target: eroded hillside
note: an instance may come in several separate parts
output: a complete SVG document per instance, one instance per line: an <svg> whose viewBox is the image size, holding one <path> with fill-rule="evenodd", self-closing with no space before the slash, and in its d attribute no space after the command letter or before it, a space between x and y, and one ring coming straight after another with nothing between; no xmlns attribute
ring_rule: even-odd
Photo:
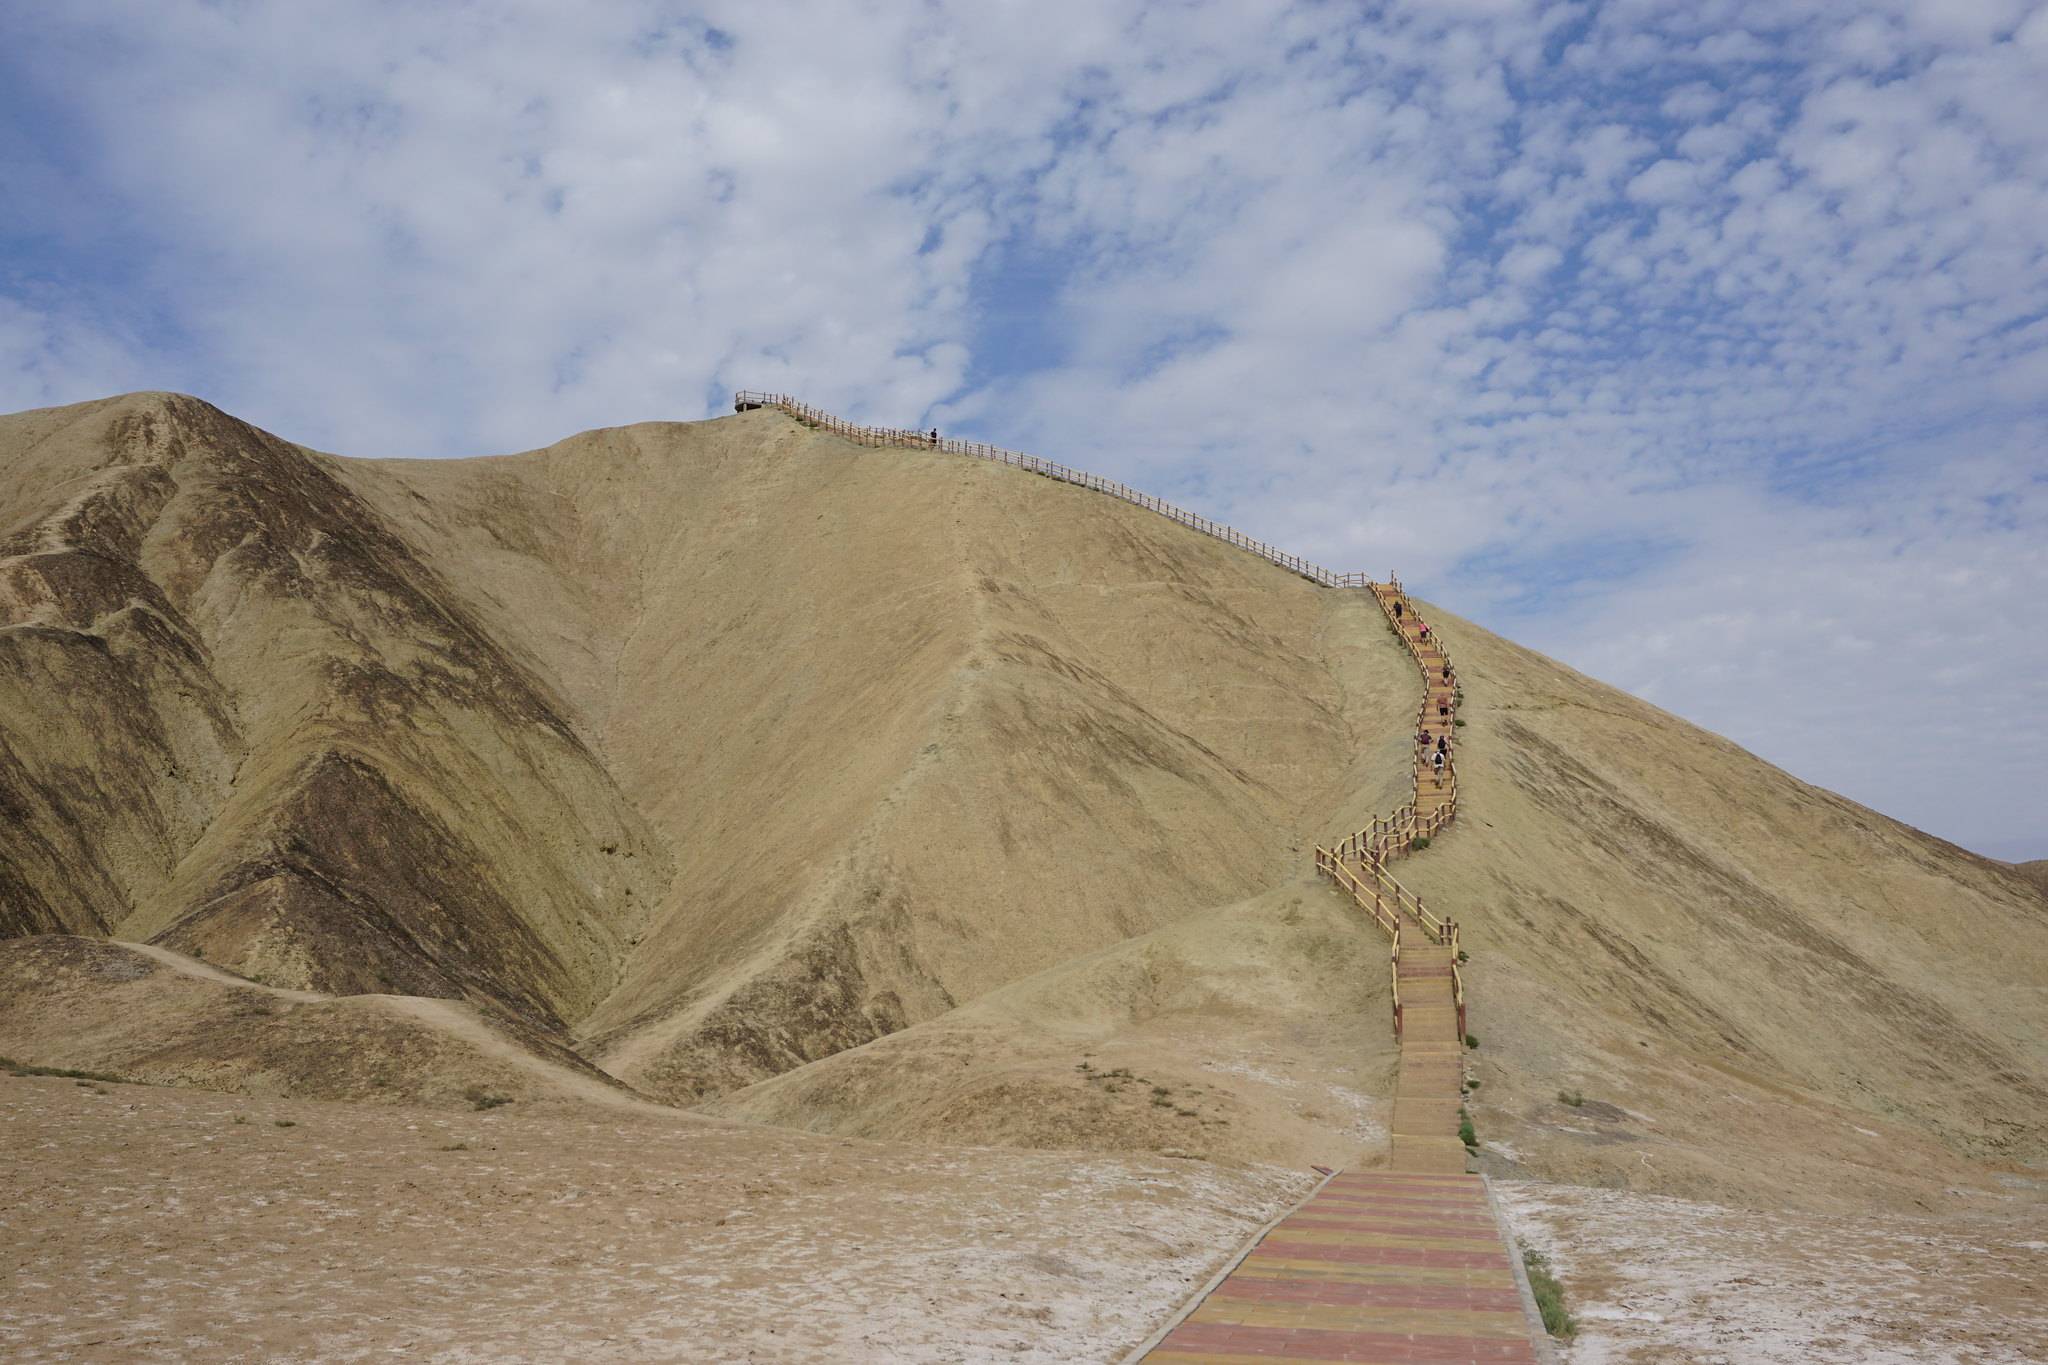
<svg viewBox="0 0 2048 1365"><path fill-rule="evenodd" d="M1307 873L1310 850L1403 799L1417 680L1367 594L1323 589L1141 509L1015 470L929 451L861 449L772 412L593 432L528 454L461 461L349 461L296 448L185 397L141 395L0 420L0 934L146 938L278 988L318 994L299 1009L162 973L131 982L57 1065L115 1056L206 1084L197 1053L237 1011L293 1019L291 1057L399 1036L326 996L461 996L511 1035L563 1043L647 1093L755 1121L906 1141L1134 1149L1255 1162L1372 1161L1392 1063L1383 936ZM1457 825L1397 873L1466 928L1481 1135L1497 1168L1720 1200L1911 1201L2041 1160L2048 1101L2048 905L2024 877L1798 782L1729 743L1438 612L1465 684ZM89 962L47 937L0 946L17 997L0 1048L54 1047L46 1012L95 989ZM244 1048L214 1081L294 1085L278 1054ZM154 1052L123 1029L174 1039Z"/></svg>
<svg viewBox="0 0 2048 1365"><path fill-rule="evenodd" d="M526 456L450 462L345 462L289 446L187 398L147 395L11 419L6 459L33 471L6 510L11 545L126 575L88 600L39 567L40 596L17 593L6 640L24 658L62 648L103 661L115 612L145 616L169 641L101 668L44 662L9 711L32 798L6 852L21 887L13 932L61 930L158 939L276 986L477 997L573 1030L609 1069L654 1093L687 1100L752 1082L935 1016L1009 982L1290 880L1330 810L1369 808L1392 790L1409 681L1363 608L1139 510L1006 470L924 452L865 452L771 414L596 432ZM118 535L74 508L112 486L127 500ZM210 742L207 764L164 757L192 731ZM207 700L201 726L174 709Z"/></svg>
<svg viewBox="0 0 2048 1365"><path fill-rule="evenodd" d="M384 991L491 999L547 1026L586 1015L616 979L626 939L666 881L665 851L574 727L571 705L489 635L386 521L333 474L333 465L190 398L140 395L7 419L0 436L7 480L0 546L0 778L10 815L0 865L0 920L10 932L109 933L188 949L271 984L333 992Z"/></svg>

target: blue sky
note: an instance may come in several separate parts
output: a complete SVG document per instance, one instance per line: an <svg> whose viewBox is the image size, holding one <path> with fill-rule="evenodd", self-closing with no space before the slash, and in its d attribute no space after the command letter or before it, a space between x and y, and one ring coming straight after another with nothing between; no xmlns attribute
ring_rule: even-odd
<svg viewBox="0 0 2048 1365"><path fill-rule="evenodd" d="M598 424L710 415L733 386L785 389L852 416L976 435L1136 482L1338 568L1390 569L1442 603L1707 725L1803 776L1997 857L2048 857L2048 6L2040 0L1886 0L1797 7L1743 0L1443 0L1410 4L544 4L80 3L0 14L0 407L15 409L146 387L189 390L292 438L349 454L437 456L528 448Z"/></svg>

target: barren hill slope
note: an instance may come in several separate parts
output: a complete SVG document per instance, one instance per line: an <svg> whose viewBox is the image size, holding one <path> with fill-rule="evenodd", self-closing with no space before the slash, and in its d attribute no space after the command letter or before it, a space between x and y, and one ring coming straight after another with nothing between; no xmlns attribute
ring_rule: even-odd
<svg viewBox="0 0 2048 1365"><path fill-rule="evenodd" d="M382 991L495 999L545 1025L584 1015L615 980L623 940L667 877L660 845L572 725L569 704L477 626L437 576L320 458L181 396L146 394L4 419L0 431L0 707L0 930L114 933L196 951L270 984L335 992Z"/></svg>
<svg viewBox="0 0 2048 1365"><path fill-rule="evenodd" d="M1392 787L1409 680L1378 645L1371 612L1141 510L1003 469L930 452L862 450L759 411L708 425L621 428L504 461L351 465L348 476L513 639L523 637L566 691L579 679L614 774L675 851L678 874L613 994L579 1028L611 1069L654 1092L689 1097L747 1083L881 1035L1074 955L1259 892L1298 871L1301 852L1332 808L1367 807ZM540 638L532 622L575 623Z"/></svg>
<svg viewBox="0 0 2048 1365"><path fill-rule="evenodd" d="M1463 923L1478 1087L1468 1099L1492 1170L1740 1204L1926 1209L1968 1187L1996 1206L1999 1171L2038 1170L2048 1155L2048 907L2022 875L1790 777L1724 740L1423 603L1459 663L1459 819L1433 846L1393 865L1405 885ZM1293 1000L1272 999L1271 914L1236 906L1042 974L929 1022L723 1098L714 1112L818 1130L918 1140L1119 1147L1168 1143L1172 1124L1122 1130L1077 1098L1077 1058L1135 1059L1180 1092L1207 1064L1232 1058L1231 1038L1277 1048L1297 1093L1264 1096L1285 1112L1351 1085L1385 1096L1389 1056L1351 1038L1352 1074L1289 1004L1367 1014L1384 1031L1385 985L1353 991L1304 971L1299 946L1284 959ZM1204 1151L1253 1159L1328 1159L1342 1132L1325 1124L1307 1145L1244 1111L1254 1092L1226 1080L1203 1101L1233 1126L1186 1130ZM1308 889L1297 914L1357 922L1343 896ZM1206 938L1232 944L1228 964L1189 951ZM1113 1004L1098 997L1104 978L1124 983ZM989 1112L1004 1097L1020 1112L1005 1120ZM1351 973L1385 969L1352 957Z"/></svg>
<svg viewBox="0 0 2048 1365"><path fill-rule="evenodd" d="M1864 1182L1947 1169L1930 1148L2010 1167L2048 1159L2048 905L2015 871L1797 780L1732 744L1451 615L1430 609L1454 648L1464 692L1459 821L1436 847L1399 865L1403 882L1463 921L1481 1062L1480 1126L1542 1174L1738 1201L1758 1189L1790 1202L1854 1201L1870 1191L1839 1187L1845 1164ZM1558 1101L1560 1093L1618 1106L1626 1115Z"/></svg>
<svg viewBox="0 0 2048 1365"><path fill-rule="evenodd" d="M109 666L41 662L5 713L25 814L6 837L11 929L150 934L278 986L474 996L577 1031L616 1073L672 1097L747 1083L931 1016L1004 983L1288 879L1330 810L1368 810L1395 790L1408 675L1377 643L1371 612L1143 511L1005 470L924 452L864 452L770 414L597 432L524 456L453 462L346 462L288 446L189 398L145 395L8 419L0 459L29 471L2 509L17 591L2 639L24 661L63 647ZM105 645L116 611L160 623L168 643L147 651ZM52 562L123 575L93 598L67 588ZM118 534L75 504L121 498ZM163 755L196 731L211 766ZM211 698L203 727L174 708Z"/></svg>
<svg viewBox="0 0 2048 1365"><path fill-rule="evenodd" d="M923 450L864 450L773 413L594 432L524 455L442 462L340 460L285 444L189 398L140 395L0 420L0 933L148 936L274 986L320 991L459 996L515 1013L646 1092L776 1124L929 1141L1174 1150L1255 1161L1341 1160L1367 1146L1388 1075L1384 940L1335 894L1303 879L1310 851L1402 799L1416 691L1413 667L1366 594L1322 589L1135 507L1011 469ZM1466 688L1458 824L1397 874L1467 927L1482 1136L1505 1168L1722 1199L1812 1197L1853 1168L1857 1186L1906 1201L1990 1163L2039 1163L2048 1108L2048 906L2022 876L1805 785L1710 734L1438 612Z"/></svg>

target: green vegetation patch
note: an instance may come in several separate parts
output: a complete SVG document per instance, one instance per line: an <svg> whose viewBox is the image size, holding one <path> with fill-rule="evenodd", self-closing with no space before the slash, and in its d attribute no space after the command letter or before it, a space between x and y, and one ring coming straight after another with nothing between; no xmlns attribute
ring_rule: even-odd
<svg viewBox="0 0 2048 1365"><path fill-rule="evenodd" d="M1576 1335L1576 1322L1567 1310L1563 1288L1552 1272L1543 1253L1530 1249L1523 1252L1524 1267L1545 1329L1548 1334L1563 1340L1569 1340Z"/></svg>

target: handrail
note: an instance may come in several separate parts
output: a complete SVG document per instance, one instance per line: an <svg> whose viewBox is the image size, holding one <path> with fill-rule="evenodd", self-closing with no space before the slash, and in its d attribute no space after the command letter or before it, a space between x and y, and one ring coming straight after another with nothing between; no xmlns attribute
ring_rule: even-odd
<svg viewBox="0 0 2048 1365"><path fill-rule="evenodd" d="M1225 541L1325 587L1368 588L1371 582L1364 573L1338 573L1253 538L1229 526L1188 511L1122 484L1041 458L982 443L948 438L934 439L930 433L855 424L804 403L787 394L740 390L734 395L735 410L776 407L799 421L831 431L864 446L925 449L989 460L1101 492L1152 511L1189 528Z"/></svg>
<svg viewBox="0 0 2048 1365"><path fill-rule="evenodd" d="M1393 926L1390 959L1391 990L1394 1031L1397 1043L1401 1040L1403 1032L1403 1014L1399 981L1399 967L1401 946L1399 922ZM1462 1014L1461 1010L1461 1033L1462 1037Z"/></svg>

